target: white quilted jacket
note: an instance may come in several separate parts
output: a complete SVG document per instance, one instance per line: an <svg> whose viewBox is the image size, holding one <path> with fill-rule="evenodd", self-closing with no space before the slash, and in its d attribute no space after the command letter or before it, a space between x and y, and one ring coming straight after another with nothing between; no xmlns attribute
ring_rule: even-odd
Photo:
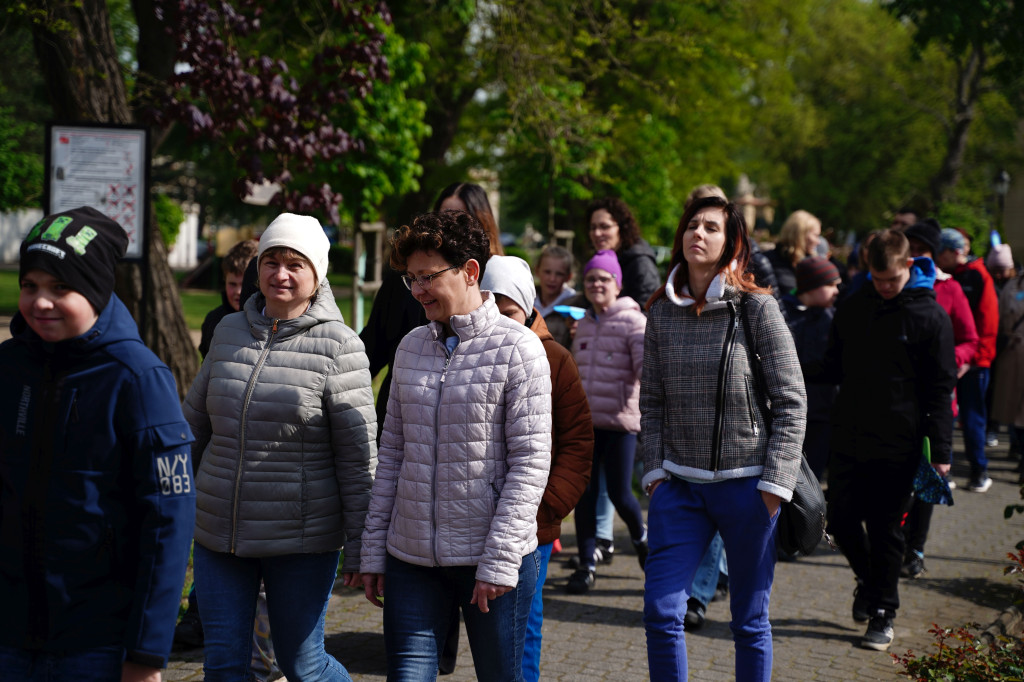
<svg viewBox="0 0 1024 682"><path fill-rule="evenodd" d="M392 387L378 457L378 465L363 537L361 572L384 573L386 552L408 563L426 566L477 566L476 579L498 585L516 587L522 557L536 549L536 514L547 481L551 447L551 376L543 345L535 333L499 314L489 292L484 292L484 304L467 315L452 316L449 324L460 340L450 358L446 350L441 325L436 322L415 329L403 339L396 353Z"/></svg>

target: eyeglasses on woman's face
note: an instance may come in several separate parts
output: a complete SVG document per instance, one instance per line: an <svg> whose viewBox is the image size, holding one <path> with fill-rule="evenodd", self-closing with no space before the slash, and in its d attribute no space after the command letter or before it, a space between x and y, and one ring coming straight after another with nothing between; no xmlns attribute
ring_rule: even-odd
<svg viewBox="0 0 1024 682"><path fill-rule="evenodd" d="M401 278L407 288L411 290L414 283L418 285L421 289L425 291L430 289L435 278L448 271L457 269L461 266L455 265L449 267L427 275L419 276L411 276L407 274L402 275Z"/></svg>

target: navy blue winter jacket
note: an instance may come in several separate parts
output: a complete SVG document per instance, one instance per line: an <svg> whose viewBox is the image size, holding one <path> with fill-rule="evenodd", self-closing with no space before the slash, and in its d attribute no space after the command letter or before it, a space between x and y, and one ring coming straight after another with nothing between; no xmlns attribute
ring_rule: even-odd
<svg viewBox="0 0 1024 682"><path fill-rule="evenodd" d="M195 496L190 457L191 431L183 418L173 377L167 367L141 342L135 323L121 301L113 295L94 326L81 336L54 344L42 341L18 314L11 323L12 338L0 345L0 563L0 644L36 651L74 653L101 646L124 645L127 661L164 668L170 651L194 524Z"/></svg>

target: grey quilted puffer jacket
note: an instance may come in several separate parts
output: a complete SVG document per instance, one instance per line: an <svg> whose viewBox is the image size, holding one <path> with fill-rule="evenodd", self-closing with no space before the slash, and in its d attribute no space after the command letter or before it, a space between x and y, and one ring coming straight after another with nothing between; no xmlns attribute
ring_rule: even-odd
<svg viewBox="0 0 1024 682"><path fill-rule="evenodd" d="M396 354L393 380L379 453L379 462L363 539L362 573L384 573L386 552L405 562L425 566L477 566L476 579L497 585L515 587L522 558L537 548L537 511L547 481L551 452L551 374L542 342L531 330L500 315L489 292L483 292L485 303L469 314L451 317L449 324L460 340L449 357L441 325L436 322L415 329L403 339Z"/></svg>
<svg viewBox="0 0 1024 682"><path fill-rule="evenodd" d="M265 300L260 293L247 300L244 312L228 315L217 325L211 348L182 408L195 436L193 459L201 462L196 478L197 496L195 540L210 550L250 557L345 550L343 572L359 570L361 537L376 460L376 421L367 358L360 338L344 324L328 285L324 284L308 311L296 318L276 321L261 314Z"/></svg>

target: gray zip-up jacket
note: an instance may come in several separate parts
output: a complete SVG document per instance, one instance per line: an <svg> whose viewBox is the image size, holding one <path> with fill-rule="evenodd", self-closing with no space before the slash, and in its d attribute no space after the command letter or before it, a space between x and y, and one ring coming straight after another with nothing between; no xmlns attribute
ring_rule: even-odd
<svg viewBox="0 0 1024 682"><path fill-rule="evenodd" d="M265 299L260 293L247 300L243 312L227 315L216 328L211 348L182 408L195 436L193 459L201 462L196 478L197 500L195 540L208 549L245 557L259 557L344 550L343 572L359 571L361 534L376 462L376 420L367 358L360 338L344 324L328 284L323 284L308 311L295 319L275 320L262 315Z"/></svg>
<svg viewBox="0 0 1024 682"><path fill-rule="evenodd" d="M698 317L685 293L677 295L667 286L666 296L653 303L647 321L640 399L644 487L670 474L693 481L710 481L759 476L758 488L790 501L799 468L806 421L806 395L799 361L790 333L773 296L750 294L745 304L755 352L760 358L763 388L768 396L760 396L747 349L748 342L740 315L741 292L716 278L709 289L705 308Z"/></svg>
<svg viewBox="0 0 1024 682"><path fill-rule="evenodd" d="M484 303L470 314L453 316L448 323L460 341L450 356L438 321L412 330L402 341L396 353L392 387L380 446L378 467L363 539L362 573L384 573L386 553L406 562L423 566L477 566L476 579L496 585L516 587L522 558L537 548L537 510L546 485L551 456L551 384L549 364L541 340L527 328L499 314L490 292L483 292Z"/></svg>

